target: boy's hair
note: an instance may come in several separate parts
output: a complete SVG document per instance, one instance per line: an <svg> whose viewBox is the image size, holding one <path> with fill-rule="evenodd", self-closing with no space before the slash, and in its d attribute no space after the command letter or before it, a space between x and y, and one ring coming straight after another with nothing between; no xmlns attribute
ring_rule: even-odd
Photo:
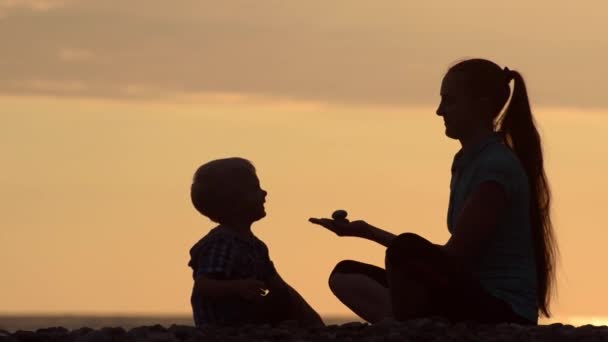
<svg viewBox="0 0 608 342"><path fill-rule="evenodd" d="M255 168L249 160L237 157L228 158L213 160L204 164L198 168L194 175L191 187L191 200L194 206L200 213L216 223L220 223L231 217L236 203L237 207L240 199L240 180L245 177L255 175Z"/></svg>

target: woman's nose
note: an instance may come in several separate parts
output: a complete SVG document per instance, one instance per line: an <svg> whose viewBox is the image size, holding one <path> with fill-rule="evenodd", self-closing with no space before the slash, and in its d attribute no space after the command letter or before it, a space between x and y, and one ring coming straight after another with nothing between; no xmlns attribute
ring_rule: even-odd
<svg viewBox="0 0 608 342"><path fill-rule="evenodd" d="M436 111L436 114L439 116L443 116L443 111L441 107L442 106L439 106Z"/></svg>

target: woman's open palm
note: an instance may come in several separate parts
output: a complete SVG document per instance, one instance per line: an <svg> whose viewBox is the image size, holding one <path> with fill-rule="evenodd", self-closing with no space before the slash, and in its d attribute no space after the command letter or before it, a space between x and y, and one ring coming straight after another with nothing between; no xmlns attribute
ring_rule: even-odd
<svg viewBox="0 0 608 342"><path fill-rule="evenodd" d="M360 237L364 236L366 231L369 226L365 221L361 220L349 221L345 219L343 220L336 220L328 218L309 218L309 222L319 225L331 231L337 235L343 237L343 236Z"/></svg>

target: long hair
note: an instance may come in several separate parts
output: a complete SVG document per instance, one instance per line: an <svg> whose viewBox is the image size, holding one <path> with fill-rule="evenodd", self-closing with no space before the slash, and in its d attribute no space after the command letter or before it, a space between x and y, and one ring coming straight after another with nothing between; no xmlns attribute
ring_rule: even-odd
<svg viewBox="0 0 608 342"><path fill-rule="evenodd" d="M490 61L482 59L470 59L460 62L452 67L449 72L457 71L465 73L469 89L473 95L487 98L493 106L495 123L495 130L502 133L506 143L514 152L520 161L527 174L530 192L530 202L529 213L536 259L537 277L537 289L538 293L537 302L540 311L546 318L550 316L550 303L556 284L556 261L558 250L550 214L551 194L550 188L544 168L543 154L540 136L537 130L530 106L526 87L523 77L519 72L506 68L502 69L496 64ZM499 116L510 95L511 99L504 110L503 115ZM514 82L512 96L509 86L510 81Z"/></svg>

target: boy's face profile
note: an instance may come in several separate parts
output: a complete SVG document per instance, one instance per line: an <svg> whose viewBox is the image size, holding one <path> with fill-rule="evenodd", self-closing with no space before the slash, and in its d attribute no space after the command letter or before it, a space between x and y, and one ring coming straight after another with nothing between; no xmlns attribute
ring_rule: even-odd
<svg viewBox="0 0 608 342"><path fill-rule="evenodd" d="M242 219L253 222L257 221L266 216L265 208L264 205L267 192L261 188L259 180L254 171L245 173L247 174L236 180L234 185L239 189L239 198L241 199L240 212Z"/></svg>

